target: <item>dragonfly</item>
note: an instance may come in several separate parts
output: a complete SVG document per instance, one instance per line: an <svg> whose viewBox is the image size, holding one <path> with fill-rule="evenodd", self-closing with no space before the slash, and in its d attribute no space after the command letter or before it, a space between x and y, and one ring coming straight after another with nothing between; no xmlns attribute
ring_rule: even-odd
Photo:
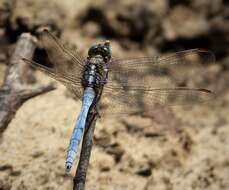
<svg viewBox="0 0 229 190"><path fill-rule="evenodd" d="M83 58L78 52L72 51L64 47L52 33L46 29L41 32L39 39L43 48L46 52L51 65L47 66L25 58L23 60L37 69L45 73L58 81L67 87L74 95L78 99L82 100L82 106L72 133L67 153L65 167L68 173L71 169L74 161L76 157L79 145L83 135L87 117L90 111L90 106L95 105L100 115L108 113L113 116L118 115L122 115L134 113L143 113L146 106L153 109L153 105L158 104L165 106L172 106L199 103L207 101L213 97L214 93L210 90L200 87L188 87L182 84L183 78L188 77L182 72L184 68L190 72L195 72L195 76L198 77L198 72L204 72L205 70L203 66L210 63L214 63L214 55L212 52L199 49L194 49L182 51L162 56L133 58L125 59L113 59L111 49L110 42L98 43L93 45L89 48L87 57ZM198 64L197 70L193 70L192 64ZM180 74L182 77L178 77Z"/></svg>

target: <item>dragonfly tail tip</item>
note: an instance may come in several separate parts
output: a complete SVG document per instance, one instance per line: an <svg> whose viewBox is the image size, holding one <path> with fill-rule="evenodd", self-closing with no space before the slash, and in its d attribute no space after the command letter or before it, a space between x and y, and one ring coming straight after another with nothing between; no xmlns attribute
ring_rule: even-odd
<svg viewBox="0 0 229 190"><path fill-rule="evenodd" d="M70 172L72 165L72 164L68 162L69 163L66 163L65 171L68 173L69 172Z"/></svg>

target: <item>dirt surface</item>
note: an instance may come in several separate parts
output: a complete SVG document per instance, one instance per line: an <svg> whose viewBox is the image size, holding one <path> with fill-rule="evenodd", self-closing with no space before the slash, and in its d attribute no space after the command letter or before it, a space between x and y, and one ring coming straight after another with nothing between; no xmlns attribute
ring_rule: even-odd
<svg viewBox="0 0 229 190"><path fill-rule="evenodd" d="M178 107L174 109L157 107L152 108L151 112L144 116L129 116L123 119L117 118L104 118L97 123L95 133L95 142L91 157L87 180L86 189L100 190L104 189L153 190L229 190L229 93L228 89L229 73L228 67L229 53L229 6L227 1L217 0L187 1L162 0L146 1L110 1L100 0L95 2L91 1L58 0L52 1L13 0L9 1L0 0L0 83L2 83L7 65L7 60L18 36L23 32L31 32L36 35L36 29L43 25L47 25L70 47L77 47L79 52L86 56L88 47L94 43L107 39L111 40L112 50L114 57L134 57L163 54L180 50L199 47L212 50L216 55L217 60L215 65L206 67L205 79L207 87L212 87L216 93L216 98L206 104L186 107ZM0 137L0 190L72 189L72 181L76 167L76 162L70 174L66 174L64 168L66 151L75 121L81 105L81 101L75 101L67 92L63 86L58 85L58 89L45 95L32 99L24 104L6 130ZM39 72L35 73L38 82L45 83L53 80ZM198 80L194 76L188 79L192 81Z"/></svg>

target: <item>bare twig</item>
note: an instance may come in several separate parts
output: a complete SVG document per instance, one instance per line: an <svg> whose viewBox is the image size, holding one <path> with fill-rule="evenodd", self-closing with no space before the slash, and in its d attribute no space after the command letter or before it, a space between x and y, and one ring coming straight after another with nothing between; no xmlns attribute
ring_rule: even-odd
<svg viewBox="0 0 229 190"><path fill-rule="evenodd" d="M80 158L75 175L73 182L73 190L84 190L85 188L86 177L92 148L93 145L94 131L96 123L96 121L98 117L97 107L96 107L99 103L101 96L103 88L101 88L96 98L96 103L91 106L90 111L87 117L86 123L84 136L83 139L81 151Z"/></svg>
<svg viewBox="0 0 229 190"><path fill-rule="evenodd" d="M29 68L28 64L24 63L21 59L23 56L31 60L36 46L36 38L31 35L27 33L22 34L17 42L15 50L11 57L10 62L4 81L2 88L0 90L0 134L5 130L17 111L25 101L31 98L52 90L55 88L52 84L41 86L30 87L26 84L30 69Z"/></svg>
<svg viewBox="0 0 229 190"><path fill-rule="evenodd" d="M79 163L75 174L74 181L73 190L84 190L85 186L87 170L88 168L90 157L93 144L94 131L98 114L96 113L90 113L87 118L86 124L86 128L83 139L82 146Z"/></svg>

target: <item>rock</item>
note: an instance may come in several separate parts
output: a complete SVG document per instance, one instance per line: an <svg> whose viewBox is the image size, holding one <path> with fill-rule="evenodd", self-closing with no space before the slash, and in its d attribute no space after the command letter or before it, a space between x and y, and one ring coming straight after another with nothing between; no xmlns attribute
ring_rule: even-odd
<svg viewBox="0 0 229 190"><path fill-rule="evenodd" d="M106 152L109 154L114 156L114 159L116 163L120 162L123 155L125 151L124 150L118 143L117 143L110 145L107 149L106 147Z"/></svg>
<svg viewBox="0 0 229 190"><path fill-rule="evenodd" d="M93 22L87 22L84 26L83 31L83 35L89 36L91 37L95 37L101 35L101 31L98 25Z"/></svg>
<svg viewBox="0 0 229 190"><path fill-rule="evenodd" d="M4 0L0 1L0 27L4 27L7 23L8 19L9 20L13 6L15 2L15 0Z"/></svg>
<svg viewBox="0 0 229 190"><path fill-rule="evenodd" d="M166 19L164 20L162 25L164 32L165 38L168 40L174 40L178 38L194 38L194 37L206 34L209 30L210 29L209 24L204 16L199 13L195 12L191 9L184 6L177 6L177 7L173 9Z"/></svg>
<svg viewBox="0 0 229 190"><path fill-rule="evenodd" d="M148 177L151 176L152 172L152 169L149 167L144 167L146 168L142 168L137 171L136 174L144 177Z"/></svg>
<svg viewBox="0 0 229 190"><path fill-rule="evenodd" d="M67 19L65 7L60 4L47 1L43 0L38 2L36 1L31 1L27 0L23 1L17 1L14 5L14 10L10 16L9 23L7 30L9 37L10 35L11 41L15 41L17 37L20 33L30 31L35 33L36 29L42 26L51 26L51 28L58 31L62 29L66 23L66 19Z"/></svg>
<svg viewBox="0 0 229 190"><path fill-rule="evenodd" d="M5 53L1 52L0 53L0 63L4 63L7 59L7 57Z"/></svg>
<svg viewBox="0 0 229 190"><path fill-rule="evenodd" d="M100 171L103 172L108 172L114 167L114 163L115 164L113 159L112 156L106 155L107 156L102 155L104 156L95 164L98 165Z"/></svg>
<svg viewBox="0 0 229 190"><path fill-rule="evenodd" d="M203 15L213 15L219 13L219 11L221 11L223 7L223 1L221 0L193 0L191 4L191 6Z"/></svg>

